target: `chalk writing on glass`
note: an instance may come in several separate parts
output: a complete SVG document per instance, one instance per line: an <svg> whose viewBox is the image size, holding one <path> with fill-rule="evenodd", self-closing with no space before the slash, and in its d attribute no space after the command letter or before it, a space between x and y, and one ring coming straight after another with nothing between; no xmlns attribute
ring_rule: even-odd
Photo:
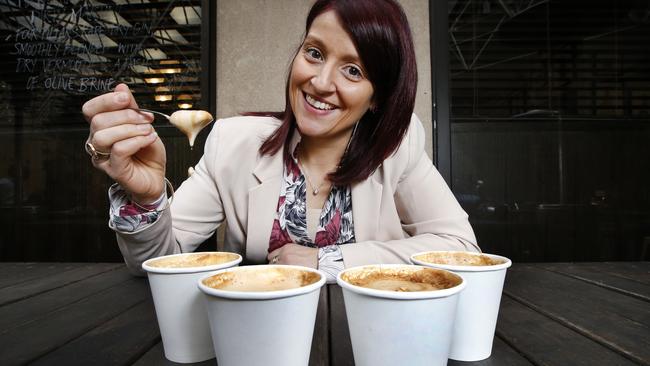
<svg viewBox="0 0 650 366"><path fill-rule="evenodd" d="M7 40L12 43L11 55L15 58L15 73L26 75L25 88L29 91L46 89L63 91L74 94L99 93L111 90L124 77L133 69L146 70L152 61L150 57L145 57L144 40L153 36L154 32L152 25L145 21L129 22L119 15L122 5L97 5L97 3L85 1L74 2L58 2L41 0L25 1L14 0L11 4L10 10L13 20L19 24Z"/></svg>

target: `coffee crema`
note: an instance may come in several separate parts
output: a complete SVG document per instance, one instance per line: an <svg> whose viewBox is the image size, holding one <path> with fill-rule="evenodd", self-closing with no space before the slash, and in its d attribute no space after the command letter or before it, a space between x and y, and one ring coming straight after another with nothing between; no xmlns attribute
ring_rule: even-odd
<svg viewBox="0 0 650 366"><path fill-rule="evenodd" d="M200 267L222 264L236 260L239 256L233 253L221 252L215 253L194 253L162 258L149 262L148 265L152 267L163 268L177 268Z"/></svg>
<svg viewBox="0 0 650 366"><path fill-rule="evenodd" d="M203 280L203 284L211 288L228 291L245 292L262 292L286 290L303 287L317 282L322 278L318 273L292 268L287 268L272 266L264 266L260 268L253 267L249 268L240 267L240 269L232 271L228 271L214 275Z"/></svg>
<svg viewBox="0 0 650 366"><path fill-rule="evenodd" d="M423 262L438 264L468 266L489 266L502 264L506 262L499 259L494 259L484 254L467 252L429 252L431 253L426 253L413 257L413 258Z"/></svg>
<svg viewBox="0 0 650 366"><path fill-rule="evenodd" d="M431 291L440 290L451 288L459 285L462 281L461 277L452 273L430 268L391 268L368 267L346 272L340 277L345 281L353 285L377 290L401 292Z"/></svg>

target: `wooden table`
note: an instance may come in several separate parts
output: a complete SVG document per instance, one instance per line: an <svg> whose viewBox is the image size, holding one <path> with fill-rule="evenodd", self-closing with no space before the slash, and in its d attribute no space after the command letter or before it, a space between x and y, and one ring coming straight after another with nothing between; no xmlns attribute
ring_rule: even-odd
<svg viewBox="0 0 650 366"><path fill-rule="evenodd" d="M146 279L131 277L122 264L94 263L0 263L0 365L26 364L51 365L158 365L173 364L164 358L154 310ZM450 361L451 365L650 365L650 262L602 263L515 264L508 272L492 356L486 360L474 363ZM354 365L341 289L331 284L321 292L310 365ZM213 359L200 365L216 364Z"/></svg>

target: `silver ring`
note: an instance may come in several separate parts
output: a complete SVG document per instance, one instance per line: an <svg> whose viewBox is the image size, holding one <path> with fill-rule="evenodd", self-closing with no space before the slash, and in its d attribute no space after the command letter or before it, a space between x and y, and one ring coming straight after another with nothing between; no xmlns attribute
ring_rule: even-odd
<svg viewBox="0 0 650 366"><path fill-rule="evenodd" d="M274 256L271 260L270 263L271 264L276 264L279 260L279 255Z"/></svg>
<svg viewBox="0 0 650 366"><path fill-rule="evenodd" d="M90 141L90 139L88 139L85 144L85 149L88 154L92 157L93 161L105 160L110 158L110 151L109 153L98 151Z"/></svg>

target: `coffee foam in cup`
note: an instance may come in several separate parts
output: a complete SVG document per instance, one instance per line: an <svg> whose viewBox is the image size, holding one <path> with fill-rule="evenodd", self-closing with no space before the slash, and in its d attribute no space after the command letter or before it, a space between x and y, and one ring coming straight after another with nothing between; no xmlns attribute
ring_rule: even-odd
<svg viewBox="0 0 650 366"><path fill-rule="evenodd" d="M211 252L209 253L193 253L162 258L150 261L148 265L152 267L163 268L178 268L201 267L208 266L230 262L235 260L239 257L237 254L225 252Z"/></svg>
<svg viewBox="0 0 650 366"><path fill-rule="evenodd" d="M258 266L253 266L249 268L241 268L236 271L228 271L217 274L207 278L203 279L202 283L206 286L220 290L240 292L259 292L278 291L298 288L310 285L319 281L322 277L318 273L292 268L269 266L264 266L264 268L255 268Z"/></svg>
<svg viewBox="0 0 650 366"><path fill-rule="evenodd" d="M492 266L506 263L503 260L490 257L484 254L468 252L429 252L412 257L415 259L424 262L436 264L454 265L463 266Z"/></svg>
<svg viewBox="0 0 650 366"><path fill-rule="evenodd" d="M412 267L414 268L404 267L387 268L377 267L363 267L356 270L348 271L342 274L341 279L348 283L353 285L377 290L401 292L431 291L447 289L457 286L463 281L458 275L448 272L430 268Z"/></svg>

